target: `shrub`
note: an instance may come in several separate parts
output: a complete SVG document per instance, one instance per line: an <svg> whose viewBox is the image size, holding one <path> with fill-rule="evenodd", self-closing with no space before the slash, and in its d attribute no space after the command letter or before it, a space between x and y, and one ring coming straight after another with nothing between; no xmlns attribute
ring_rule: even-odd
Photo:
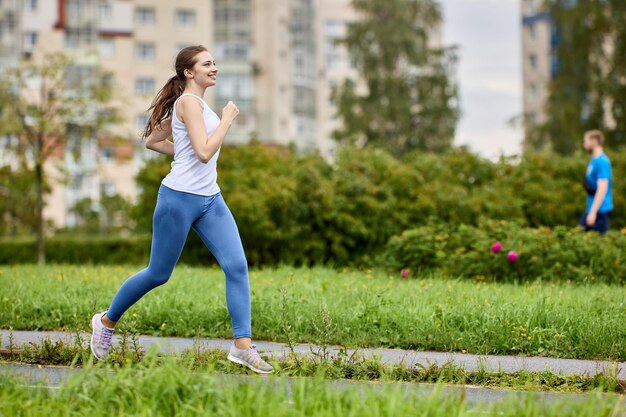
<svg viewBox="0 0 626 417"><path fill-rule="evenodd" d="M408 230L390 239L380 259L385 266L397 272L406 267L415 270L443 270L453 276L476 279L491 279L501 281L526 281L538 279L585 282L626 283L626 264L623 258L622 249L626 243L626 234L621 231L612 231L603 236L593 233L586 233L578 229L569 229L561 226L554 229L521 227L515 223L500 221L488 221L476 226L428 225ZM502 242L503 251L493 253L490 248L497 241ZM516 262L511 262L506 258L509 250L516 251L518 256Z"/></svg>

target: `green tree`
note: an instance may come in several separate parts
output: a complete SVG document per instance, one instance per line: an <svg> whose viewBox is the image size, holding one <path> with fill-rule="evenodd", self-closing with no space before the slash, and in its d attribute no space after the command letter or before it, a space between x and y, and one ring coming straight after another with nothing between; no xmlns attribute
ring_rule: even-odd
<svg viewBox="0 0 626 417"><path fill-rule="evenodd" d="M118 120L114 108L108 105L112 99L112 87L104 81L104 74L92 65L82 66L72 62L67 56L59 53L45 55L40 61L31 60L21 63L18 67L7 70L0 77L0 135L15 135L19 138L14 149L22 164L32 167L36 199L35 205L36 217L37 255L38 263L45 263L44 228L43 210L46 175L44 168L46 161L66 144L70 131L77 132L76 140L93 137L106 125Z"/></svg>
<svg viewBox="0 0 626 417"><path fill-rule="evenodd" d="M545 106L546 122L528 130L526 141L530 148L541 149L547 144L557 153L567 155L579 150L582 136L585 130L599 128L605 132L609 144L626 145L626 30L626 3L620 0L595 1L591 0L582 0L575 2L559 0L547 0L545 7L550 16L553 29L553 76L548 86L548 98Z"/></svg>
<svg viewBox="0 0 626 417"><path fill-rule="evenodd" d="M0 167L0 235L13 237L14 236L35 230L37 222L36 209L36 195L35 190L32 186L33 170L25 166L18 166L13 168L7 165ZM49 191L49 187L46 185L44 190Z"/></svg>
<svg viewBox="0 0 626 417"><path fill-rule="evenodd" d="M361 145L381 147L398 156L414 149L439 152L450 147L459 115L457 104L457 89L451 75L456 61L453 49L435 48L429 44L429 34L441 25L441 13L437 3L432 0L353 0L353 8L363 17L349 25L346 37L341 42L347 49L359 76L357 80L348 79L332 93L344 125L333 134L340 141Z"/></svg>
<svg viewBox="0 0 626 417"><path fill-rule="evenodd" d="M622 146L626 145L626 3L622 0L607 0L602 3L606 6L599 10L595 22L597 31L606 34L602 41L601 55L599 59L598 74L594 81L597 85L597 89L600 102L606 106L605 110L610 114L609 119L611 119L605 128L609 145Z"/></svg>
<svg viewBox="0 0 626 417"><path fill-rule="evenodd" d="M96 234L107 235L113 232L127 232L133 229L134 225L130 218L131 208L130 202L120 195L108 195L102 192L97 202L88 197L77 201L71 210L77 219L76 226L66 229L66 232L79 233L87 235L92 235Z"/></svg>

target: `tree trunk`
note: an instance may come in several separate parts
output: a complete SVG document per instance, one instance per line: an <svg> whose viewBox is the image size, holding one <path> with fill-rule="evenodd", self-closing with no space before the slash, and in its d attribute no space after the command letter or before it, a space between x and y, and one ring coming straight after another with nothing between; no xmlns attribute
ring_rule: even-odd
<svg viewBox="0 0 626 417"><path fill-rule="evenodd" d="M40 266L45 264L45 253L44 230L43 207L44 209L43 194L43 164L41 159L41 155L43 138L38 138L38 146L40 148L36 150L36 156L35 154L36 162L35 167L37 200L36 204L37 218L37 228L36 232L37 238L37 262Z"/></svg>

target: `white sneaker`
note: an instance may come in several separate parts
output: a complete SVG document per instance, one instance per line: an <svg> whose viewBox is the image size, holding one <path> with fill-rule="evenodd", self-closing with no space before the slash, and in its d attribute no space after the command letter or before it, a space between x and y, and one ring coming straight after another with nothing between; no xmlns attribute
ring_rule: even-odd
<svg viewBox="0 0 626 417"><path fill-rule="evenodd" d="M267 374L271 373L273 370L272 366L263 360L258 353L254 345L247 349L239 349L232 343L227 359L232 362L246 366L254 371L258 373Z"/></svg>
<svg viewBox="0 0 626 417"><path fill-rule="evenodd" d="M101 319L106 312L95 314L92 318L92 333L90 345L93 355L98 359L102 359L108 356L112 336L114 332L114 329L108 328L103 325Z"/></svg>

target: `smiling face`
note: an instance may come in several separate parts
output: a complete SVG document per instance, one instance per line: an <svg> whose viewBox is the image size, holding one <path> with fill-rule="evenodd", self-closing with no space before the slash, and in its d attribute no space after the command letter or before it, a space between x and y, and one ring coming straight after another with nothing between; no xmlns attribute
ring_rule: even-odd
<svg viewBox="0 0 626 417"><path fill-rule="evenodd" d="M193 68L184 71L187 82L193 82L204 88L211 87L215 85L217 81L217 76L218 70L215 64L215 62L211 54L207 51L203 51L194 56L195 62Z"/></svg>

